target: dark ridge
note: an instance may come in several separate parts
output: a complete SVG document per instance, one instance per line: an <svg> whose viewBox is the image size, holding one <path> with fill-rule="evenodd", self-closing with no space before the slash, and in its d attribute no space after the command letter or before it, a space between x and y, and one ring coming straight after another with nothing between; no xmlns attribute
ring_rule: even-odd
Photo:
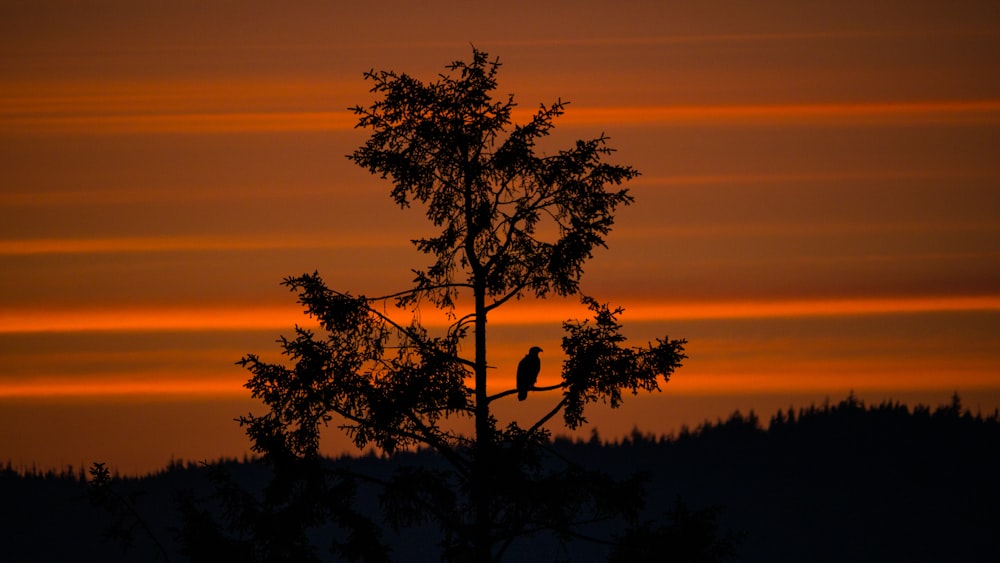
<svg viewBox="0 0 1000 563"><path fill-rule="evenodd" d="M933 408L888 402L867 406L852 395L843 401L776 413L765 427L755 413L739 413L664 437L638 431L622 439L604 442L595 432L590 440L555 439L550 446L555 455L622 478L641 473L647 477L645 516L655 523L676 509L678 499L693 510L712 511L721 537L738 537L735 561L993 561L1000 548L1000 413L972 414L955 395L951 404ZM90 504L83 469L71 467L58 471L13 468L10 463L0 470L0 543L4 550L0 559L14 561L163 561L153 542L134 529L131 545L104 539L113 522L107 512ZM179 522L178 496L205 497L212 491L210 472L220 469L251 490L267 480L269 469L257 461L228 459L206 464L174 462L160 472L142 478L112 479L116 491L133 502L137 512L170 554L170 561L184 561L173 537ZM386 475L403 464L436 464L436 458L428 452L410 452L385 459L372 455L329 460L372 475ZM433 529L424 528L394 535L397 558L404 561L435 561ZM608 553L588 544L559 551L544 544L521 547L537 560L605 561ZM359 497L367 510L377 513L377 497L363 494ZM414 542L426 542L426 549L413 549ZM509 560L520 559L514 551Z"/></svg>

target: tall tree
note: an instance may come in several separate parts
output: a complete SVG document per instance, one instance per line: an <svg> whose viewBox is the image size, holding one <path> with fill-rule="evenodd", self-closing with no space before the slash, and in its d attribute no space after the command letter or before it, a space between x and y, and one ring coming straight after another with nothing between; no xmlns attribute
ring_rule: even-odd
<svg viewBox="0 0 1000 563"><path fill-rule="evenodd" d="M535 145L550 132L567 105L561 101L541 106L524 124L513 125L514 96L494 99L500 62L474 48L470 62L454 61L436 81L425 83L407 75L386 71L366 73L377 99L372 105L354 107L359 127L372 130L368 141L347 158L392 184L391 196L400 207L422 209L438 234L412 241L431 263L416 271L412 288L380 297L356 296L327 287L317 273L288 278L284 281L322 330L296 329L295 337L279 341L292 366L264 362L251 353L240 361L253 374L246 386L271 409L266 414L241 418L256 450L278 465L300 467L303 461L319 459L320 428L332 421L347 433L358 448L375 447L388 454L412 447L431 448L447 463L447 469L410 468L381 483L391 523L401 526L431 519L443 530L443 556L456 561L496 562L517 538L547 530L568 538L578 521L618 516L632 508L610 491L620 486L574 466L547 473L539 460L550 433L543 426L559 413L571 429L586 423L585 406L599 400L619 407L624 391L657 390L682 363L684 341L665 338L641 347L626 347L617 318L622 311L582 295L594 318L565 321L562 347L567 357L559 384L532 390L555 394L550 412L525 426L514 420L502 426L490 409L493 402L512 398L516 389L489 393L488 319L492 311L514 300L579 295L584 264L610 233L617 207L634 202L623 184L638 174L633 168L605 162L612 151L603 135L546 156ZM435 335L420 324L419 308L432 307L447 313L451 326ZM473 418L474 434L467 437L443 421L453 416ZM462 354L470 329L474 345L472 358Z"/></svg>

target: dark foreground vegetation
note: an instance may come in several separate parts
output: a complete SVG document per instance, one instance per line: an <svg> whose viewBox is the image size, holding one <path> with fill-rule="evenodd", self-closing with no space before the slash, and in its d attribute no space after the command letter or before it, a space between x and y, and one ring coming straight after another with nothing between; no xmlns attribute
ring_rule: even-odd
<svg viewBox="0 0 1000 563"><path fill-rule="evenodd" d="M628 540L621 545L636 546L636 553L618 547L617 561L995 561L1000 545L1000 415L964 411L958 399L936 408L888 403L867 406L852 396L838 403L776 413L765 427L753 413L740 414L665 438L638 433L616 442L555 440L550 446L554 454L623 479L638 473L645 475L644 527L611 532ZM253 462L223 461L212 464L175 464L154 475L136 479L111 479L97 495L81 467L56 473L0 469L0 561L186 561L181 537L198 526L190 511L182 518L183 507L200 506L217 489L211 478L223 472L248 491L267 479L265 466ZM607 561L612 548L573 538L566 546L542 536L507 553L510 561ZM395 561L436 561L435 528L415 525L388 536ZM390 475L401 460L368 457L331 460L377 477ZM437 464L431 453L397 455L410 464ZM378 498L361 492L359 510L378 514Z"/></svg>

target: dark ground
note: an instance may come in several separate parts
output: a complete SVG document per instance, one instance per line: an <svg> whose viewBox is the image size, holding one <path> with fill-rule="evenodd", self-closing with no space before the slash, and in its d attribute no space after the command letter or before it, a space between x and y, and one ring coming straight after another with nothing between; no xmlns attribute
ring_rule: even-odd
<svg viewBox="0 0 1000 563"><path fill-rule="evenodd" d="M554 441L553 446L562 456L623 478L639 472L647 473L646 516L655 520L674 508L678 498L694 510L716 507L719 537L732 533L740 538L734 561L800 562L847 561L998 561L1000 554L1000 417L963 412L958 402L934 409L887 403L868 407L851 398L839 403L776 415L766 431L754 415L739 415L664 439L638 434L618 443ZM9 468L0 474L0 561L157 561L158 551L141 528L132 529L133 547L104 539L111 522L108 512L91 506L80 468L57 474L23 474ZM183 561L172 541L178 518L175 498L179 490L202 494L211 490L204 468L178 464L154 476L113 482L116 490L126 495L174 561ZM510 561L536 560L604 561L608 551L586 544L565 547L543 542L512 551ZM396 535L393 549L399 561L435 560L431 528ZM366 458L337 461L374 474L387 474L398 460ZM242 482L251 483L267 477L259 464L228 462L228 467ZM426 464L428 454L408 454L406 459Z"/></svg>

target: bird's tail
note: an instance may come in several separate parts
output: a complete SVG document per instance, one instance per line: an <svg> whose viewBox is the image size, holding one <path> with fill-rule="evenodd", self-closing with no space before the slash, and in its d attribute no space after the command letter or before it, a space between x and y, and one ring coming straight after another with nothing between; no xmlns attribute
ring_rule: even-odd
<svg viewBox="0 0 1000 563"><path fill-rule="evenodd" d="M525 389L523 390L519 390L518 393L518 401L522 401L526 400L527 396L527 390Z"/></svg>

